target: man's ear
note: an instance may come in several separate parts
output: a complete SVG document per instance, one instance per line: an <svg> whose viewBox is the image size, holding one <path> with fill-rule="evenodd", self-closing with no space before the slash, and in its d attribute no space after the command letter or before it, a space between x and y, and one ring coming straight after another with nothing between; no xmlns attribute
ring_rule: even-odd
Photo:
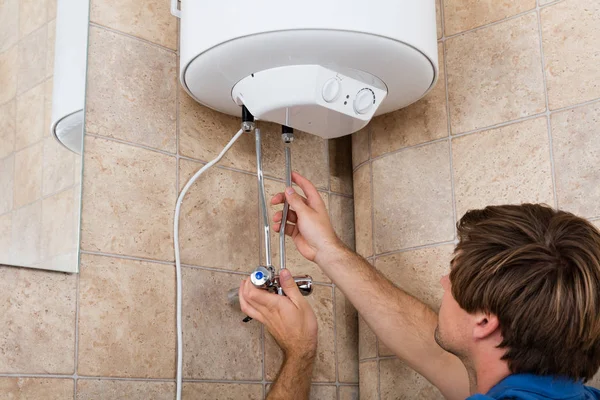
<svg viewBox="0 0 600 400"><path fill-rule="evenodd" d="M475 314L475 323L472 334L474 339L479 340L485 339L498 332L499 332L499 322L497 316L489 313L480 312Z"/></svg>

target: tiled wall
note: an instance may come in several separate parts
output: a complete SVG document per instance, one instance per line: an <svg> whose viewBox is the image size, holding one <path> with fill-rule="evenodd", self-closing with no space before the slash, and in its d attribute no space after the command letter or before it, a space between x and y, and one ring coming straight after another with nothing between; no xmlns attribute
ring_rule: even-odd
<svg viewBox="0 0 600 400"><path fill-rule="evenodd" d="M455 239L455 223L468 209L503 203L542 202L576 213L600 224L600 139L600 68L600 1L569 0L549 1L524 0L511 2L458 0L438 0L438 29L440 60L440 78L436 87L421 101L403 110L377 118L365 129L353 136L356 239L356 250L402 288L437 309L441 298L440 276L448 270ZM441 399L441 395L424 379L392 356L360 319L360 399Z"/></svg>
<svg viewBox="0 0 600 400"><path fill-rule="evenodd" d="M172 229L174 208L178 191L192 173L216 155L239 128L241 119L219 114L200 105L187 96L178 83L177 19L170 15L168 0L91 0L91 13L82 207L81 274L76 276L10 269L0 269L0 304L11 304L0 318L4 333L0 337L0 393L31 399L174 399L175 388L175 274ZM183 269L184 379L184 397L190 399L262 399L281 362L280 350L258 322L242 323L243 315L227 302L227 290L236 286L259 262L259 232L254 137L244 136L221 163L196 183L183 204L181 227ZM356 312L316 267L302 259L289 242L289 266L295 274L310 273L319 283L310 299L319 319L320 341L314 376L313 399L356 399L358 395L358 324ZM315 182L327 202L337 231L349 246L354 246L351 138L330 142L299 132L293 146L293 167ZM278 126L263 123L265 167L269 195L283 189L283 149Z"/></svg>
<svg viewBox="0 0 600 400"><path fill-rule="evenodd" d="M0 3L0 263L13 265L72 270L76 262L78 242L78 222L80 186L80 156L70 152L60 145L50 134L53 77L56 1L7 0Z"/></svg>

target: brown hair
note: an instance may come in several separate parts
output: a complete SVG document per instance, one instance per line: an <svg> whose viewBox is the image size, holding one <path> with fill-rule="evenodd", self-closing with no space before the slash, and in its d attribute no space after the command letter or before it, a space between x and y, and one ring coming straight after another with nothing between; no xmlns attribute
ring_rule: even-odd
<svg viewBox="0 0 600 400"><path fill-rule="evenodd" d="M450 278L453 295L460 306L469 313L479 311L492 313L498 317L503 340L499 347L507 349L504 357L512 373L530 373L540 375L558 375L586 381L594 375L600 366L600 232L589 222L570 213L555 210L545 205L524 204L519 206L489 206L482 210L473 210L466 213L457 225L459 238Z"/></svg>

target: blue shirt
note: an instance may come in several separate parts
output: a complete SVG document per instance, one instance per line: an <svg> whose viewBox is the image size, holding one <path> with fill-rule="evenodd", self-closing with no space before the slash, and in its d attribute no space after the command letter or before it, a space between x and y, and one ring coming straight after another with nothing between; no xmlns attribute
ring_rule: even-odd
<svg viewBox="0 0 600 400"><path fill-rule="evenodd" d="M573 381L568 379L548 376L539 376L528 374L516 374L507 377L496 385L485 395L477 394L468 398L467 400L500 400L505 399L528 400L600 400L600 390L585 386L580 382Z"/></svg>

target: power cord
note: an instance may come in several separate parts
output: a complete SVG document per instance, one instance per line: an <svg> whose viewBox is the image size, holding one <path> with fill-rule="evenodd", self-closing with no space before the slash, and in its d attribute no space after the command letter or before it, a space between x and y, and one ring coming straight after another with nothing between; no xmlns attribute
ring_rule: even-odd
<svg viewBox="0 0 600 400"><path fill-rule="evenodd" d="M182 278L179 239L179 221L182 203L185 196L190 188L201 175L220 161L237 140L245 133L244 129L240 129L234 137L230 141L216 158L197 171L191 179L186 183L177 200L174 218L174 243L176 266L176 294L177 298L176 302L177 324L177 364L176 387L176 399L181 400L182 388L183 356L183 343L182 320Z"/></svg>

